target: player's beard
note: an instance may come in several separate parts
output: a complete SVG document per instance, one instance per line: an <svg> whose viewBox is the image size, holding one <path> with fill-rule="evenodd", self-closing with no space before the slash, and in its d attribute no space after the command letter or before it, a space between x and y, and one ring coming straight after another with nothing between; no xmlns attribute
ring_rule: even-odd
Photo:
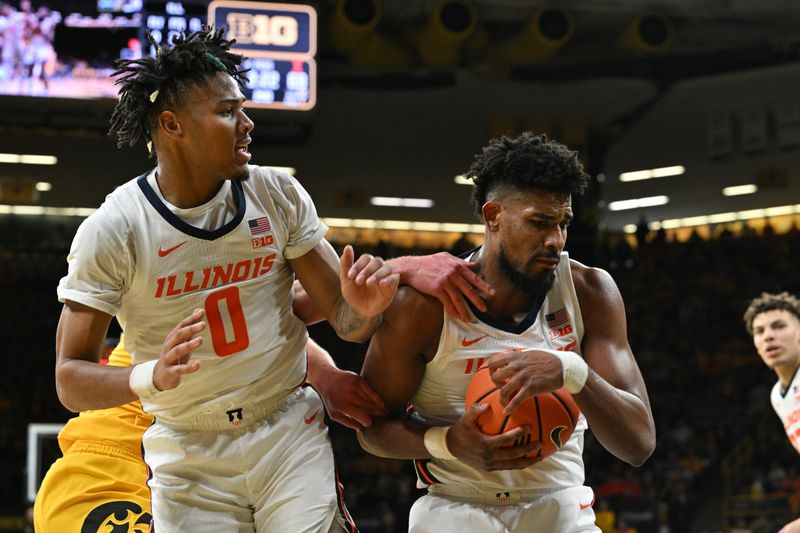
<svg viewBox="0 0 800 533"><path fill-rule="evenodd" d="M529 275L518 270L512 265L505 253L502 246L500 244L498 262L500 271L502 275L511 282L514 287L528 294L535 295L545 295L553 286L555 279L555 271L543 271L537 274Z"/></svg>

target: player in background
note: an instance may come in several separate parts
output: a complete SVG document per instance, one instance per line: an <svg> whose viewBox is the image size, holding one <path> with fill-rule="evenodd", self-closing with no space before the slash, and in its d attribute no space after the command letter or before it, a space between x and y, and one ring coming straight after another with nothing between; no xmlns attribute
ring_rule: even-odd
<svg viewBox="0 0 800 533"><path fill-rule="evenodd" d="M752 336L755 348L765 364L774 371L778 379L771 391L770 399L773 408L783 424L788 437L793 446L800 452L800 379L797 372L800 367L800 300L795 296L786 292L774 294L765 292L751 301L744 315L745 328ZM784 526L779 533L800 533L800 518Z"/></svg>
<svg viewBox="0 0 800 533"><path fill-rule="evenodd" d="M429 491L412 506L408 525L412 533L449 531L555 533L599 531L594 523L593 491L584 485L583 434L588 422L600 443L615 456L633 465L641 465L655 448L655 429L645 385L627 340L624 305L615 283L606 272L572 261L564 250L567 228L572 218L571 195L583 193L589 181L575 153L547 137L529 134L494 140L477 156L468 175L474 180L473 202L485 225L484 244L467 259L477 263L480 275L495 289L495 295L485 295L486 312L474 308L471 322L447 316L438 301L402 286L370 343L362 374L384 400L392 417L376 419L358 435L365 450L383 457L415 459L419 487ZM568 387L582 411L573 435L559 451L537 463L527 456L538 444L518 444L526 430L522 427L497 436L482 435L475 421L486 408L478 403L465 413L465 390L482 361L511 348L522 349L493 358L488 367L509 414L532 395Z"/></svg>
<svg viewBox="0 0 800 533"><path fill-rule="evenodd" d="M120 144L148 142L158 162L155 168L117 188L79 228L68 256L69 271L59 284L58 297L64 304L56 335L56 383L60 401L73 412L109 408L139 399L155 420L142 437L155 530L168 531L335 531L355 529L343 505L323 416L307 422L323 406L318 394L303 385L306 373L306 325L292 313L292 284L296 277L339 336L350 341L366 341L381 321L382 313L393 298L400 278L379 258L364 254L356 260L352 247L346 246L340 259L324 237L327 228L318 217L313 202L298 181L284 172L249 164L252 122L244 110L242 56L232 53L222 30L204 28L158 46L157 56L117 62L120 97L110 125ZM118 319L134 364L130 369L97 364L99 350L113 315Z"/></svg>

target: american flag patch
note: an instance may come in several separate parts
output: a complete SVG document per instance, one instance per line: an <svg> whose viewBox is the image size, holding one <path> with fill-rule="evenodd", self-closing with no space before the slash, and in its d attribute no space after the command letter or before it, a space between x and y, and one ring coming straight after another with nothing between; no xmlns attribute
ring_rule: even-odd
<svg viewBox="0 0 800 533"><path fill-rule="evenodd" d="M544 315L548 328L559 328L565 324L569 323L569 316L565 308L563 308L552 313Z"/></svg>
<svg viewBox="0 0 800 533"><path fill-rule="evenodd" d="M251 235L259 235L271 231L271 227L267 216L248 220L248 224L250 231Z"/></svg>

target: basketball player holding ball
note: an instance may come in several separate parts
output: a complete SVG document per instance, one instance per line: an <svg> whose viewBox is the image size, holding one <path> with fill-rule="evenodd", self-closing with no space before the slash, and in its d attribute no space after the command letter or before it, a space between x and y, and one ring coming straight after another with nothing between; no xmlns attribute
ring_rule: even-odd
<svg viewBox="0 0 800 533"><path fill-rule="evenodd" d="M589 178L574 152L547 137L524 133L518 137L493 140L477 156L468 174L474 181L473 202L485 225L484 245L465 257L477 263L481 276L495 289L485 296L486 313L473 308L471 322L447 316L440 303L407 287L401 288L370 343L362 374L385 402L391 417L376 419L358 435L365 450L383 457L414 459L420 487L429 490L411 508L408 531L415 533L446 531L552 533L600 531L594 524L593 491L584 485L583 434L588 425L606 450L631 465L641 465L655 449L655 429L645 385L627 339L624 305L615 283L607 273L570 259L564 250L567 227L572 218L571 195L584 193ZM529 398L566 388L581 410L573 432L552 455L543 459L536 454L544 444L527 438L532 428L521 426L494 436L481 432L478 421L489 407L480 401L465 410L465 393L474 373L486 362L507 414L511 414Z"/></svg>

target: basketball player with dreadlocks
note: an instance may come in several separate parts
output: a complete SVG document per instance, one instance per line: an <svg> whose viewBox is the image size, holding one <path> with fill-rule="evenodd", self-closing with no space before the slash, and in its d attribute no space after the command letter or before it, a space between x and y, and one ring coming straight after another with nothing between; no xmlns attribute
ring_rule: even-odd
<svg viewBox="0 0 800 533"><path fill-rule="evenodd" d="M326 230L304 188L289 174L250 164L250 133L255 126L244 110L242 57L233 53L221 30L206 29L176 38L171 46L159 46L156 57L120 61L117 73L121 96L110 123L121 144L145 141L157 160L157 167L117 188L79 228L68 256L69 270L58 286L58 297L64 304L56 336L58 398L72 411L108 408L140 399L144 410L156 418L142 438L145 461L149 467L153 522L157 531L275 531L318 532L356 529L343 506L319 396L310 388L301 387L307 370L305 352L307 334L303 322L292 314L293 281L297 276L313 305L345 340L364 341L374 330L397 289L400 276L379 258L364 254L356 260L349 245L339 259L324 237ZM133 362L131 369L97 365L97 355L113 315L120 321Z"/></svg>
<svg viewBox="0 0 800 533"><path fill-rule="evenodd" d="M414 503L409 516L409 533L435 533L446 531L529 533L561 533L596 532L592 489L584 485L583 434L588 425L607 451L630 464L641 465L655 448L655 430L646 388L627 339L624 305L613 279L604 271L578 263L564 252L568 225L572 219L572 195L584 192L589 180L575 152L550 139L527 132L517 137L494 139L478 154L467 176L474 180L473 203L484 224L484 243L469 255L496 293L485 296L486 312L476 308L468 322L445 314L437 301L402 286L370 343L362 374L384 401L392 416L379 418L357 435L364 449L379 456L414 460L420 487L429 492ZM524 438L526 431L522 426L496 436L483 435L476 421L487 407L478 402L465 412L465 393L473 376L487 359L489 372L508 416L529 397L567 387L582 411L571 437L555 453L540 461L527 455L541 445Z"/></svg>

